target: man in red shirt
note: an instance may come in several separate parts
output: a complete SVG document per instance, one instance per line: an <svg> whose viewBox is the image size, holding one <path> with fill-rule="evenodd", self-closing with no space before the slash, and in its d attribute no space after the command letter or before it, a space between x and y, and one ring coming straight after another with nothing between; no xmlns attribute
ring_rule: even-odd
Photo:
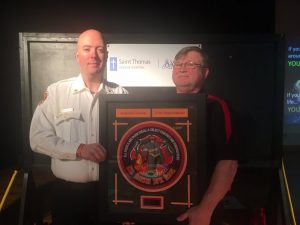
<svg viewBox="0 0 300 225"><path fill-rule="evenodd" d="M222 219L219 215L221 201L226 194L231 188L238 166L237 157L234 148L232 134L232 128L230 112L229 108L225 101L218 97L213 95L207 94L207 137L208 135L207 155L208 175L209 179L207 188L198 205L191 208L182 214L177 219L178 221L189 220L189 225L218 225L222 224ZM209 74L208 57L206 53L201 49L195 46L190 46L182 49L176 54L172 74L172 78L175 85L177 93L205 93L203 89L205 81Z"/></svg>

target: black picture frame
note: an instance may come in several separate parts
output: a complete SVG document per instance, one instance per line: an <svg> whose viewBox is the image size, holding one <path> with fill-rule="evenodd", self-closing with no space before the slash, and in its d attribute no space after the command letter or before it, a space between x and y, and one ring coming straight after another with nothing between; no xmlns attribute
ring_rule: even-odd
<svg viewBox="0 0 300 225"><path fill-rule="evenodd" d="M138 224L177 224L176 217L189 208L198 203L206 187L206 98L205 94L191 94L161 93L159 91L150 95L137 94L119 95L101 95L99 99L100 129L100 141L108 151L106 163L100 163L99 202L99 222L119 222L128 221ZM155 147L162 156L155 155L156 163L149 163L154 158L150 154L150 150L146 146L150 141ZM165 146L176 151L171 151L171 159L166 156L166 150ZM138 157L146 159L143 164L139 163Z"/></svg>

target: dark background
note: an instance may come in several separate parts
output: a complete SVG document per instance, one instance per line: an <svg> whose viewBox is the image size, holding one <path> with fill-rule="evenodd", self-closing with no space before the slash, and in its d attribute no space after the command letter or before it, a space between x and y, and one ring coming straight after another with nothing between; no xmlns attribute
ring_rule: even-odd
<svg viewBox="0 0 300 225"><path fill-rule="evenodd" d="M199 1L130 1L126 0L120 1L94 1L86 0L79 3L72 1L2 1L0 9L0 57L1 72L0 79L0 126L1 132L0 169L22 167L23 160L22 125L20 69L18 32L77 33L89 28L96 28L107 34L127 34L131 35L138 34L149 35L166 34L171 36L195 34L232 35L240 34L245 36L254 34L265 35L270 35L278 33L293 34L300 34L298 23L300 19L300 2L296 0L254 0L245 2L238 0L219 1L215 0ZM246 208L254 209L267 205L277 195L278 183L274 182L274 171L266 165L260 165L260 167L244 167L242 171L237 177L233 196L244 204ZM255 68L255 60L247 55L248 64L244 65L249 71ZM249 86L246 81L245 88L239 87L243 92L253 92L257 90L256 86ZM222 82L211 83L218 87L225 85L230 85L223 76ZM218 50L213 47L211 51L218 56ZM242 68L237 68L228 66L236 71L242 71ZM255 77L254 82L260 82L259 77ZM256 60L260 59L264 60L264 56L260 55ZM234 218L238 218L241 213L240 210ZM255 55L255 48L249 50ZM246 77L251 84L253 79ZM253 125L252 121L248 121L249 126ZM258 89L263 89L261 82ZM221 60L217 63L228 63ZM235 97L235 92L229 94ZM254 113L259 113L259 107ZM272 97L272 92L267 95ZM40 177L44 176L43 170ZM220 90L219 94L225 94ZM252 47L247 46L246 50ZM267 134L268 139L271 134Z"/></svg>
<svg viewBox="0 0 300 225"><path fill-rule="evenodd" d="M43 1L11 1L1 6L1 66L1 86L0 90L1 114L1 143L0 168L15 167L21 166L22 160L21 94L18 32L35 32L78 33L88 28L100 29L103 33L148 34L166 34L170 35L195 34L270 34L282 32L294 32L293 21L288 18L297 16L297 10L300 4L293 1L268 0L262 1L253 1L246 3L236 0L222 2L214 1L186 1L182 2L166 1L123 1L83 1L79 3L75 2Z"/></svg>

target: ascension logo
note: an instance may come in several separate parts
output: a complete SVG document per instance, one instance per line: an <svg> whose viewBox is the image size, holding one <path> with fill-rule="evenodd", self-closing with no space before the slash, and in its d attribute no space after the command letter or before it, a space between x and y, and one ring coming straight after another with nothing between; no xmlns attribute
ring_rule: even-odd
<svg viewBox="0 0 300 225"><path fill-rule="evenodd" d="M149 192L156 192L165 190L176 184L180 179L185 171L187 160L187 153L185 144L179 134L172 128L164 123L153 121L146 121L138 124L130 128L123 136L119 144L117 152L117 159L119 168L124 178L133 186L138 189Z"/></svg>

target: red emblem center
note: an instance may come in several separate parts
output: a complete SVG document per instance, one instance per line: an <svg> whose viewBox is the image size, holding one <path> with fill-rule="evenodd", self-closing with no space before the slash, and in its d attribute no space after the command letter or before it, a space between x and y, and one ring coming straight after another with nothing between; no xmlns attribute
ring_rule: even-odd
<svg viewBox="0 0 300 225"><path fill-rule="evenodd" d="M165 190L176 184L182 176L186 168L187 156L186 146L180 135L171 127L166 124L154 121L146 121L138 124L130 128L123 136L119 144L117 154L118 165L123 176L131 185L138 189L149 192L156 192Z"/></svg>

